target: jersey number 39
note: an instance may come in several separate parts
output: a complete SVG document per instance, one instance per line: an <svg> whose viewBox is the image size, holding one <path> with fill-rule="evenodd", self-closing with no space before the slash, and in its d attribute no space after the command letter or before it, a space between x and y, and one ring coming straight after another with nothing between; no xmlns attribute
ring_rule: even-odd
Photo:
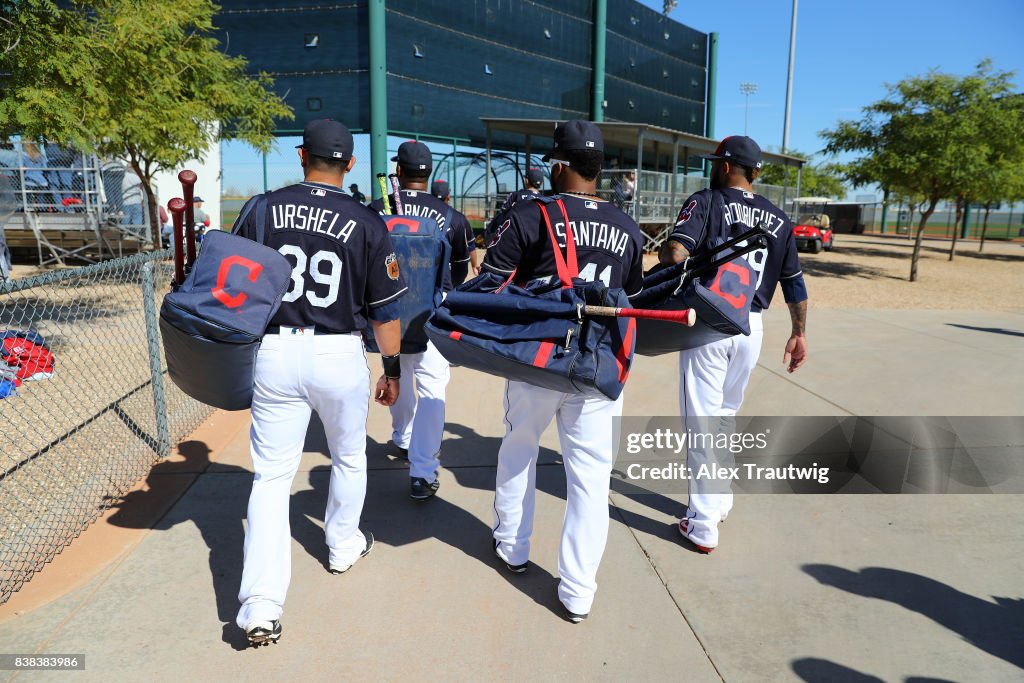
<svg viewBox="0 0 1024 683"><path fill-rule="evenodd" d="M335 252L323 250L317 252L308 259L308 273L313 282L319 285L328 285L326 295L317 294L312 287L306 292L304 275L307 271L307 255L296 245L284 245L278 249L282 255L295 257L296 262L291 273L291 284L288 291L282 298L282 302L294 302L304 294L306 298L312 306L323 308L328 307L337 301L340 285L342 266L341 260Z"/></svg>

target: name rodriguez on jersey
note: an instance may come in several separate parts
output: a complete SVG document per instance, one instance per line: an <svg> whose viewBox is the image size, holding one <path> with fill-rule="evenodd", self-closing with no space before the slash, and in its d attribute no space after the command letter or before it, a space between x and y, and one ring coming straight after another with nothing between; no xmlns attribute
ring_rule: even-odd
<svg viewBox="0 0 1024 683"><path fill-rule="evenodd" d="M331 210L303 204L283 204L272 206L272 225L275 230L293 229L322 234L332 237L342 242L347 242L358 224L356 220L350 219L343 224L339 225L340 214Z"/></svg>

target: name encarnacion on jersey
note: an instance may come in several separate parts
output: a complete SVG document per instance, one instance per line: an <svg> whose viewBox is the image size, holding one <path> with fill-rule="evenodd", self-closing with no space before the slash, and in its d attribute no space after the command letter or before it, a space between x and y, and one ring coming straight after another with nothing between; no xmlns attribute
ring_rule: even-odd
<svg viewBox="0 0 1024 683"><path fill-rule="evenodd" d="M757 227L763 223L765 228L775 236L785 223L784 219L777 215L764 209L736 202L725 205L725 217L726 225L739 222L751 228Z"/></svg>
<svg viewBox="0 0 1024 683"><path fill-rule="evenodd" d="M275 230L290 229L301 230L328 235L343 242L347 242L357 226L357 221L351 219L339 226L340 214L330 210L301 204L283 204L272 206L273 226Z"/></svg>
<svg viewBox="0 0 1024 683"><path fill-rule="evenodd" d="M429 207L412 204L403 205L403 214L412 216L433 218L442 230L446 230L446 216L436 210ZM411 197L416 195L410 193Z"/></svg>
<svg viewBox="0 0 1024 683"><path fill-rule="evenodd" d="M577 246L601 249L617 254L621 257L625 255L625 251L629 241L629 235L619 227L595 221L570 221L570 226L573 232ZM564 246L565 238L564 223L554 223L554 228L560 244Z"/></svg>

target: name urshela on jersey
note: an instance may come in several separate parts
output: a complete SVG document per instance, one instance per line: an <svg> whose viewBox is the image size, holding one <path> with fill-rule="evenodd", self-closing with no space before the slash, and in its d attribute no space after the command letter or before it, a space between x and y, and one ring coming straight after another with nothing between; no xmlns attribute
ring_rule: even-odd
<svg viewBox="0 0 1024 683"><path fill-rule="evenodd" d="M302 230L327 235L346 243L357 226L357 221L351 219L339 226L340 213L318 207L299 204L280 204L272 207L272 213L273 229L278 230L289 229Z"/></svg>
<svg viewBox="0 0 1024 683"><path fill-rule="evenodd" d="M581 247L587 247L606 250L624 257L629 240L629 235L619 227L595 221L570 221L570 226L574 235L576 246ZM561 247L565 247L565 236L564 223L558 222L553 226Z"/></svg>
<svg viewBox="0 0 1024 683"><path fill-rule="evenodd" d="M784 219L765 209L735 202L725 205L724 213L726 225L730 225L734 223L739 222L751 228L762 226L771 233L773 237L777 237L777 233L785 223Z"/></svg>

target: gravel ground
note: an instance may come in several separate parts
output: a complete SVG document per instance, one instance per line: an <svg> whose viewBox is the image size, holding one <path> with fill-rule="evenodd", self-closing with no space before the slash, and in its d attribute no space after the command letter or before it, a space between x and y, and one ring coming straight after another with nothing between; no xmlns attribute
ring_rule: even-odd
<svg viewBox="0 0 1024 683"><path fill-rule="evenodd" d="M983 252L979 254L977 241L959 241L955 261L948 262L949 240L927 239L923 241L916 282L908 282L913 241L905 237L836 234L834 251L800 255L812 308L875 309L933 309L1024 310L1024 243L987 241ZM653 256L644 259L648 267L654 263ZM781 303L781 292L774 299Z"/></svg>

